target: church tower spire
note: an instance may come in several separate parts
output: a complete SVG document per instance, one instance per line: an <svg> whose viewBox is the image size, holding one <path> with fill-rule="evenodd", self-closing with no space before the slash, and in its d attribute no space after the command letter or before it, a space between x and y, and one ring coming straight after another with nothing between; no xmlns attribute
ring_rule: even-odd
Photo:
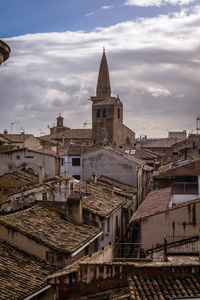
<svg viewBox="0 0 200 300"><path fill-rule="evenodd" d="M109 71L106 57L105 50L106 49L103 49L103 53L101 61L100 66L99 72L97 85L96 92L96 96L99 97L110 97L111 95L111 88L110 84Z"/></svg>

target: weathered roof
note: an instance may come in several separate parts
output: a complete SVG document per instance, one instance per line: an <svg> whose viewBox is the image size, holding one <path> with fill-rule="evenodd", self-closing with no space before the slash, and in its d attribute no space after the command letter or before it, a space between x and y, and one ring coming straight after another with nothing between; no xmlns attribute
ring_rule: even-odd
<svg viewBox="0 0 200 300"><path fill-rule="evenodd" d="M32 186L38 183L38 178L36 175L28 173L28 172L20 170L16 169L18 170L11 171L0 176L0 186L1 190L0 197L0 202L3 201L4 201L12 194L20 191L21 189L21 187L27 186L27 189L30 185Z"/></svg>
<svg viewBox="0 0 200 300"><path fill-rule="evenodd" d="M46 263L42 260L31 255L12 246L5 242L0 241L0 299L5 300L11 299L14 300L19 300L24 299L48 285L45 280L47 276L54 272L54 268Z"/></svg>
<svg viewBox="0 0 200 300"><path fill-rule="evenodd" d="M0 146L0 153L4 153L9 152L13 150L16 150L17 148L17 146L10 144L6 144L8 145L4 144Z"/></svg>
<svg viewBox="0 0 200 300"><path fill-rule="evenodd" d="M1 136L3 136L8 140L13 143L23 143L27 138L31 136L34 137L32 134L4 134Z"/></svg>
<svg viewBox="0 0 200 300"><path fill-rule="evenodd" d="M95 237L100 231L100 229L93 226L83 224L81 225L74 224L68 221L63 220L58 214L51 210L41 205L34 205L33 207L5 216L0 217L0 222L8 227L12 228L49 247L54 250L70 254L82 246L91 239Z"/></svg>
<svg viewBox="0 0 200 300"><path fill-rule="evenodd" d="M101 184L104 184L109 186L116 187L126 192L136 193L137 191L138 190L134 187L130 185L122 183L117 180L111 178L103 175L99 175L101 176L97 176L97 182Z"/></svg>
<svg viewBox="0 0 200 300"><path fill-rule="evenodd" d="M169 206L171 195L171 193L172 187L168 188L161 189L157 191L150 192L144 200L136 212L132 217L130 222L136 222L144 218L152 216L161 213L181 208L182 207L194 204L194 203L198 203L200 202L200 198L198 198L198 194L196 199L190 200L180 203Z"/></svg>
<svg viewBox="0 0 200 300"><path fill-rule="evenodd" d="M73 140L84 139L91 139L92 137L92 129L68 129L66 130L61 132L55 133L51 135L48 135L40 137L41 140L46 140L51 139L51 140L55 139L55 140L64 138L67 139Z"/></svg>
<svg viewBox="0 0 200 300"><path fill-rule="evenodd" d="M72 156L81 156L83 153L88 147L87 145L75 144L71 144L67 150L66 151L67 155Z"/></svg>
<svg viewBox="0 0 200 300"><path fill-rule="evenodd" d="M130 276L128 281L129 285L130 299L134 299L141 300L145 299L152 300L163 300L168 299L171 297L183 297L200 296L200 284L199 279L190 274L170 275L166 274L160 275L151 274L141 275L134 275Z"/></svg>
<svg viewBox="0 0 200 300"><path fill-rule="evenodd" d="M199 176L200 174L200 159L197 159L197 160L186 162L180 163L176 165L175 163L174 166L171 163L171 168L166 169L168 170L163 170L162 172L162 168L160 174L160 175L169 176Z"/></svg>
<svg viewBox="0 0 200 300"><path fill-rule="evenodd" d="M141 147L146 148L171 148L173 145L174 144L178 142L178 141L182 141L184 139L173 139L168 138L164 139L165 138L161 139L158 139L145 144L145 145Z"/></svg>
<svg viewBox="0 0 200 300"><path fill-rule="evenodd" d="M96 183L91 182L88 185L85 181L82 185L82 191L85 195L83 198L83 209L87 210L91 212L100 216L105 217L109 215L119 207L126 203L130 197L132 199L133 194L124 193L124 196L122 190L121 192L110 187Z"/></svg>
<svg viewBox="0 0 200 300"><path fill-rule="evenodd" d="M168 205L170 200L171 192L171 188L167 188L156 191L153 191L148 194L140 206L131 219L131 222L136 221L143 218L148 217L155 214L160 213L168 209Z"/></svg>

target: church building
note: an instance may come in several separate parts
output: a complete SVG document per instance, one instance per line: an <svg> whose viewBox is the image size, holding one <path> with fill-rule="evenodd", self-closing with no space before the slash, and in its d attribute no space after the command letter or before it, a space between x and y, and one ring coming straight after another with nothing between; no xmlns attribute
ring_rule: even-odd
<svg viewBox="0 0 200 300"><path fill-rule="evenodd" d="M63 119L60 113L57 119L57 126L50 128L50 135L41 137L41 139L49 140L48 139L54 140L60 144L71 142L81 144L85 144L90 145L99 143L115 145L126 148L127 147L129 148L135 145L135 133L123 124L123 105L119 97L115 97L111 96L111 90L108 66L105 51L104 49L100 65L96 91L96 96L91 97L92 105L92 129L72 129L68 127L64 126Z"/></svg>
<svg viewBox="0 0 200 300"><path fill-rule="evenodd" d="M94 144L101 142L112 144L116 144L120 146L127 145L134 145L135 141L135 133L123 124L123 105L121 101L118 96L116 97L111 96L111 88L109 74L109 70L106 57L105 51L104 49L101 61L100 66L97 85L96 92L96 96L91 97L92 105L92 138Z"/></svg>

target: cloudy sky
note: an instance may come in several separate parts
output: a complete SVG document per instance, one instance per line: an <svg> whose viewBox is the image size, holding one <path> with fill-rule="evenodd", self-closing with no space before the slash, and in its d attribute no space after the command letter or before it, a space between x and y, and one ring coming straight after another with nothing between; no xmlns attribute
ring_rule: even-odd
<svg viewBox="0 0 200 300"><path fill-rule="evenodd" d="M196 118L200 113L200 2L193 0L46 0L18 0L0 1L1 7L0 38L11 46L12 53L8 61L0 66L0 133L6 128L11 132L11 123L15 123L12 127L12 132L17 133L23 130L38 135L49 132L48 126L54 125L56 118L60 112L65 119L65 125L74 128L83 128L84 122L88 122L87 128L91 127L91 103L88 99L95 94L99 65L102 53L102 48L105 47L109 66L112 92L113 96L119 95L124 105L124 123L136 132L136 137L146 134L150 137L166 137L169 130L180 130L195 131L196 123Z"/></svg>

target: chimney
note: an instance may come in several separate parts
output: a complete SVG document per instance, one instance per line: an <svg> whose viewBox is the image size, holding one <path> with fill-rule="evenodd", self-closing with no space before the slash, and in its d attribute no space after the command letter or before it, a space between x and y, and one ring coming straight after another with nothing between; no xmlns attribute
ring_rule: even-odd
<svg viewBox="0 0 200 300"><path fill-rule="evenodd" d="M4 135L7 135L8 134L8 130L6 129L4 129Z"/></svg>
<svg viewBox="0 0 200 300"><path fill-rule="evenodd" d="M82 198L79 192L74 191L74 182L70 182L69 180L69 192L67 197L66 214L66 218L70 220L74 221L78 223L82 223L83 222L82 213Z"/></svg>
<svg viewBox="0 0 200 300"><path fill-rule="evenodd" d="M39 169L39 184L42 184L44 182L45 176L45 171L44 166L40 166Z"/></svg>
<svg viewBox="0 0 200 300"><path fill-rule="evenodd" d="M97 183L97 176L95 172L93 170L91 177L91 181L92 179L93 183Z"/></svg>

